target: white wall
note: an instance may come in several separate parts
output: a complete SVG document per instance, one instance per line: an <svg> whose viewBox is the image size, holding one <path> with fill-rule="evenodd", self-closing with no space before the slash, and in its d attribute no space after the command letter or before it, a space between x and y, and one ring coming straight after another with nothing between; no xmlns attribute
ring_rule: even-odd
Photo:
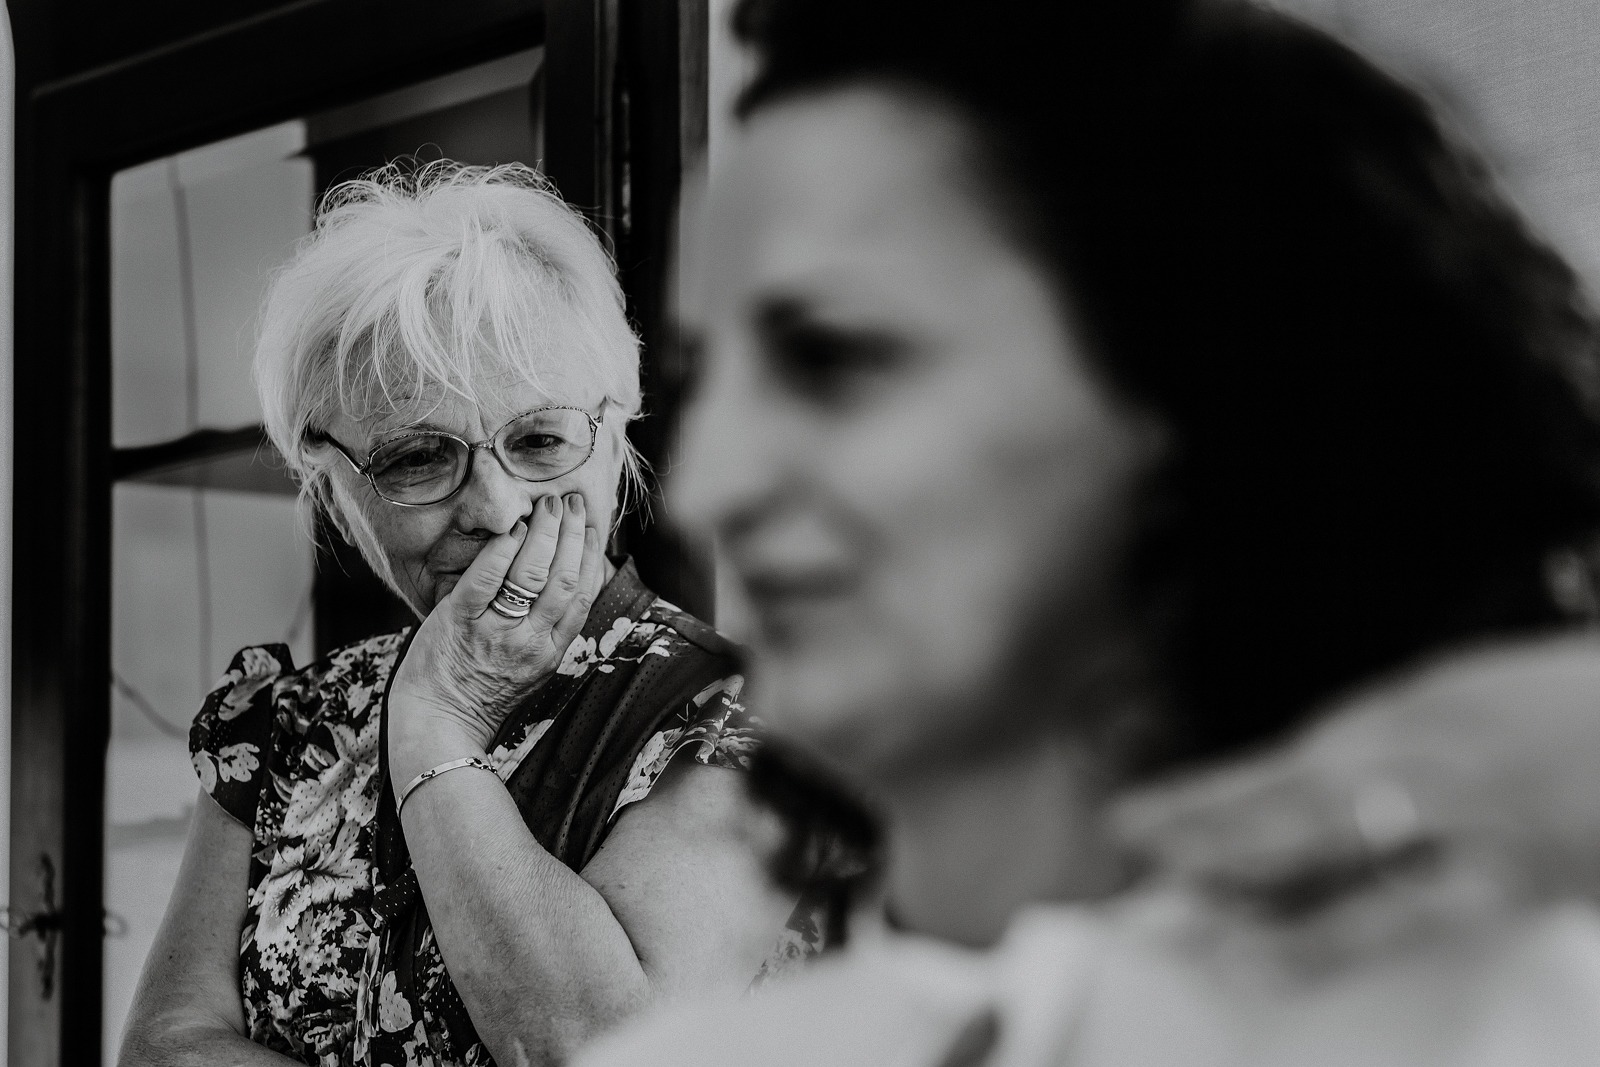
<svg viewBox="0 0 1600 1067"><path fill-rule="evenodd" d="M1545 238L1562 251L1589 282L1591 293L1600 292L1600 4L1593 0L1273 0L1280 6L1339 33L1395 72L1430 90L1468 139L1485 151L1502 180Z"/></svg>

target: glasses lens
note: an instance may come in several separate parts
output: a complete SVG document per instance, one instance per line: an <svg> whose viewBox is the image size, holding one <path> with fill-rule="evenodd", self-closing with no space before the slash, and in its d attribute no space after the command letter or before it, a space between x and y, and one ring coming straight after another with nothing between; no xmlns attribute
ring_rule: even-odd
<svg viewBox="0 0 1600 1067"><path fill-rule="evenodd" d="M370 475L380 495L394 502L410 504L431 503L449 496L457 487L467 468L468 449L459 441L440 434L415 434L384 444L372 456Z"/></svg>
<svg viewBox="0 0 1600 1067"><path fill-rule="evenodd" d="M593 448L594 436L590 419L580 410L558 408L536 411L521 417L505 429L500 439L500 451L511 470L520 477L533 481L551 480L573 471L585 462Z"/></svg>

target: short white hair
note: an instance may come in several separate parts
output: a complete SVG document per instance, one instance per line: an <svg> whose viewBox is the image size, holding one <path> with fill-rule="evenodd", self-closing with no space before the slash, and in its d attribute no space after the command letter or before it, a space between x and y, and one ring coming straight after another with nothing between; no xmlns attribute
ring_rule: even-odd
<svg viewBox="0 0 1600 1067"><path fill-rule="evenodd" d="M551 396L568 397L578 388L602 394L622 452L625 490L639 486L640 462L622 430L640 411L639 340L629 324L613 261L582 216L562 201L547 178L521 163L479 168L444 160L421 166L390 165L332 188L322 200L313 229L271 281L263 307L255 355L255 375L266 431L299 483L303 498L324 509L392 586L395 582L360 510L337 506L329 466L341 461L315 439L341 412L355 419L410 408L423 418L430 400L450 392L491 413L503 406L498 398L507 382L524 382Z"/></svg>

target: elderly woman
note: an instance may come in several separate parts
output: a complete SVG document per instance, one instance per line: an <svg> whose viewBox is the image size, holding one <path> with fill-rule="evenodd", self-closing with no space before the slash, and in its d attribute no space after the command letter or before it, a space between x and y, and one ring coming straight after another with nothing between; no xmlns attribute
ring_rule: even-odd
<svg viewBox="0 0 1600 1067"><path fill-rule="evenodd" d="M297 669L282 645L244 649L198 715L190 739L201 791L182 871L139 989L122 1063L555 1064L593 1033L652 1001L748 986L780 939L791 956L807 947L780 936L795 899L770 883L762 867L775 827L746 800L737 775L752 747L733 650L716 633L647 590L629 561L605 555L621 492L638 479L624 427L641 410L637 346L609 260L585 223L527 168L474 169L439 163L411 175L390 170L332 191L308 240L276 278L265 306L256 370L269 434L311 496L422 620L415 628L374 636Z"/></svg>
<svg viewBox="0 0 1600 1067"><path fill-rule="evenodd" d="M1167 2L1067 5L1061 33L1041 32L1023 2L969 7L916 0L746 0L740 24L760 56L741 139L712 187L706 225L690 249L685 318L701 335L702 374L673 488L682 513L713 524L755 613L762 684L773 728L874 799L888 828L887 911L899 934L853 939L842 960L732 1011L682 1014L596 1050L587 1063L866 1065L1593 1063L1600 1040L1600 921L1588 883L1546 877L1593 848L1600 811L1585 804L1596 751L1600 651L1569 615L1573 582L1548 580L1600 527L1600 352L1573 273L1535 239L1420 100L1329 39L1255 5ZM1500 909L1407 789L1420 767L1400 759L1353 804L1368 852L1355 870L1311 871L1264 898L1235 885L1111 897L1137 874L1105 812L1130 784L1256 750L1418 663L1510 638L1526 645L1447 664L1388 691L1385 715L1414 722L1416 686L1494 722L1561 722L1566 749L1475 726L1473 715L1424 717L1416 738L1458 758L1459 800L1511 845L1538 843L1515 874L1545 894L1538 907ZM1330 974L1295 950L1300 924L1367 891L1405 895L1438 885L1441 927L1420 941L1386 938L1362 965Z"/></svg>

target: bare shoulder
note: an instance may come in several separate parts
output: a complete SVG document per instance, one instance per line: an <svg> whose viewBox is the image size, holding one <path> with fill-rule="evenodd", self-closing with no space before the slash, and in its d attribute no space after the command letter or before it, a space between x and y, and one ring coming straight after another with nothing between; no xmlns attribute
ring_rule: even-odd
<svg viewBox="0 0 1600 1067"><path fill-rule="evenodd" d="M773 816L747 798L741 773L680 758L669 767L647 797L623 810L601 849L580 873L603 897L629 937L643 967L664 995L707 994L716 989L740 990L749 984L776 942L796 901L770 878L768 860L782 833Z"/></svg>
<svg viewBox="0 0 1600 1067"><path fill-rule="evenodd" d="M248 897L248 871L254 839L253 831L228 814L202 790L198 794L181 868L161 935L166 936L171 925L173 935L183 937L224 934L230 954L236 951L237 930L242 923ZM180 919L180 915L205 920L199 927Z"/></svg>
<svg viewBox="0 0 1600 1067"><path fill-rule="evenodd" d="M783 826L775 814L752 799L742 773L716 766L707 766L681 756L669 764L646 797L622 810L586 875L605 877L608 871L625 869L637 874L640 864L659 859L676 865L695 853L733 850L759 861L770 855L782 841Z"/></svg>

